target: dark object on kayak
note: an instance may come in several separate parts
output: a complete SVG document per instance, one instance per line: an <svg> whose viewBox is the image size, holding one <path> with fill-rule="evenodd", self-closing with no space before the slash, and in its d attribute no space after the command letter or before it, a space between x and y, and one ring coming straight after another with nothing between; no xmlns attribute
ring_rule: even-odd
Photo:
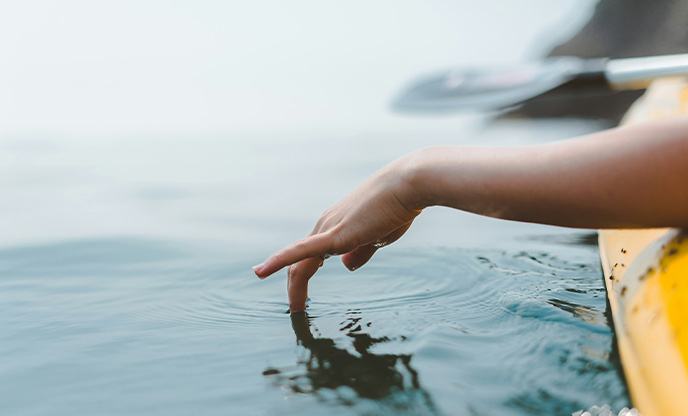
<svg viewBox="0 0 688 416"><path fill-rule="evenodd" d="M575 56L586 58L605 56L611 58L624 58L641 56L675 54L688 52L688 2L677 0L657 0L649 2L644 0L601 0L597 5L593 17L580 32L568 41L554 48L548 56ZM602 89L593 94L575 96L567 96L556 89L542 96L548 100L529 102L510 113L515 116L540 117L579 117L605 119L617 124L628 108L642 93L642 91L611 91Z"/></svg>

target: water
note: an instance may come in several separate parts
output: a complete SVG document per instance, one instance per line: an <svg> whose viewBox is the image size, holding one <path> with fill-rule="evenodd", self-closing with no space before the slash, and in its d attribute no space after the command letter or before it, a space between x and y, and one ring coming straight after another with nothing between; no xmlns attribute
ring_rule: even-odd
<svg viewBox="0 0 688 416"><path fill-rule="evenodd" d="M232 259L210 253L203 247L142 239L83 240L0 250L0 327L4 333L0 351L1 406L4 414L262 414L345 415L384 414L565 415L595 404L609 404L617 410L629 403L613 349L596 249L586 244L590 236L569 232L505 242L499 249L386 249L367 267L352 274L337 264L328 264L312 283L309 315L287 315L283 277L260 281L251 276L250 266L256 258Z"/></svg>
<svg viewBox="0 0 688 416"><path fill-rule="evenodd" d="M439 208L426 209L401 241L380 251L366 267L351 273L332 258L312 282L308 315L288 316L284 273L259 282L250 269L276 250L307 233L320 213L385 163L411 151L430 145L472 145L509 146L545 143L598 130L600 123L577 121L498 121L482 114L445 118L408 118L389 113L385 105L403 83L422 72L455 65L513 62L538 53L584 21L595 1L508 1L350 2L333 11L320 2L301 0L288 3L263 0L255 2L143 3L46 2L40 7L17 2L0 14L3 62L0 66L0 230L0 414L17 415L293 415L564 415L608 403L616 411L630 404L613 346L597 252L589 232L493 220Z"/></svg>

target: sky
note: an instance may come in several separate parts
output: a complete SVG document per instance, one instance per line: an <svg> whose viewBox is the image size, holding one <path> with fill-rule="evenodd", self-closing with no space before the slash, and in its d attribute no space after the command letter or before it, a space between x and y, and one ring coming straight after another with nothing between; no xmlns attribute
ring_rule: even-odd
<svg viewBox="0 0 688 416"><path fill-rule="evenodd" d="M582 25L594 6L593 0L447 1L355 1L335 3L310 0L280 1L67 1L2 2L0 15L0 134L45 132L99 136L141 133L214 132L275 128L287 128L384 123L388 113L385 102L410 78L427 71L455 66L501 64L532 59Z"/></svg>
<svg viewBox="0 0 688 416"><path fill-rule="evenodd" d="M593 11L595 0L494 0L354 1L335 3L310 0L288 1L43 1L0 2L0 230L0 247L72 239L126 236L220 241L226 251L245 249L267 253L307 233L319 215L377 169L397 157L425 146L456 144L510 145L548 141L588 132L595 127L578 124L535 124L520 122L485 129L489 116L416 117L390 112L389 101L410 79L437 69L467 66L502 65L536 59L582 26ZM408 240L440 243L437 237L474 244L478 236L502 237L510 226L517 233L524 232L517 225L451 213L422 216L427 226L414 227ZM438 232L449 227L468 231L457 237Z"/></svg>

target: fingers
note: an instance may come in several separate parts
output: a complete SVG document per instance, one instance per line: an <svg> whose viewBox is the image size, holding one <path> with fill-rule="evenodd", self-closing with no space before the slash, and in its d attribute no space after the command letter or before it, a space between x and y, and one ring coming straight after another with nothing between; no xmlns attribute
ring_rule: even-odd
<svg viewBox="0 0 688 416"><path fill-rule="evenodd" d="M329 232L313 235L292 244L274 254L261 264L253 268L254 272L259 278L263 279L286 266L308 258L319 257L324 255L331 251L332 239L330 231Z"/></svg>
<svg viewBox="0 0 688 416"><path fill-rule="evenodd" d="M309 258L318 258L332 252L332 231L313 235L294 243L274 254L261 264L253 267L255 273L259 278L263 279L286 266L296 263ZM342 256L342 260L345 266L353 271L366 263L374 254L376 249L396 241L408 230L413 222L409 222L373 244L362 246Z"/></svg>
<svg viewBox="0 0 688 416"><path fill-rule="evenodd" d="M306 301L308 297L308 282L322 264L323 260L317 257L303 260L290 266L288 269L287 289L289 298L289 309L291 313L305 311L306 307Z"/></svg>
<svg viewBox="0 0 688 416"><path fill-rule="evenodd" d="M351 272L359 268L369 261L378 249L384 246L392 243L399 239L409 228L412 223L410 222L403 226L374 243L362 246L342 256L342 262Z"/></svg>
<svg viewBox="0 0 688 416"><path fill-rule="evenodd" d="M382 246L391 244L393 243L403 236L412 224L412 220L386 236L380 241L383 243Z"/></svg>
<svg viewBox="0 0 688 416"><path fill-rule="evenodd" d="M341 260L344 265L351 271L353 271L360 267L369 261L376 252L378 248L372 245L366 245L358 248L351 252L342 255Z"/></svg>

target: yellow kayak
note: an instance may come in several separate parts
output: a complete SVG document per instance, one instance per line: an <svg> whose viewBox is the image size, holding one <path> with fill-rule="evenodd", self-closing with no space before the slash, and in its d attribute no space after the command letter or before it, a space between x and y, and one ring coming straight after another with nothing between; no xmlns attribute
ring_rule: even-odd
<svg viewBox="0 0 688 416"><path fill-rule="evenodd" d="M611 307L621 360L634 406L645 416L661 416L688 415L688 232L677 229L650 229L646 230L599 230L599 246L609 302ZM628 112L623 124L631 124L688 113L688 78L673 78L654 81L647 91Z"/></svg>

